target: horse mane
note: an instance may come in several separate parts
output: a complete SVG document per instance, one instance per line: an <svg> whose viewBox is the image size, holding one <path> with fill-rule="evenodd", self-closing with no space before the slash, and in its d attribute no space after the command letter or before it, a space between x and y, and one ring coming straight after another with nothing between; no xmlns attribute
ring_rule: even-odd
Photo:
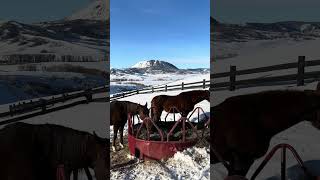
<svg viewBox="0 0 320 180"><path fill-rule="evenodd" d="M305 111L302 112L301 117L309 119L306 121L310 121L314 127L320 129L320 110L318 114L317 110L320 109L320 94L313 90L270 90L268 91L263 91L254 93L235 96L230 97L225 100L225 102L230 101L236 101L237 104L243 104L245 107L249 105L259 109L263 109L266 107L263 102L270 102L269 100L273 99L291 102L296 103L305 103L301 104L301 108L305 106ZM273 108L280 108L277 104L274 104ZM284 97L282 100L276 98ZM216 110L214 106L212 112ZM286 107L281 107L282 109Z"/></svg>
<svg viewBox="0 0 320 180"><path fill-rule="evenodd" d="M191 97L191 101L194 103L196 103L200 101L201 100L205 99L206 95L210 92L207 90L192 90L194 91L189 91L180 93L178 96L180 96L185 97L183 96ZM210 94L209 95L210 97Z"/></svg>
<svg viewBox="0 0 320 180"><path fill-rule="evenodd" d="M87 151L87 146L86 144L88 140L89 136L89 134L72 129L68 129L63 127L57 126L49 126L49 127L53 133L53 141L54 139L53 148L54 146L53 152L55 155L58 161L60 161L64 164L73 163L71 164L75 163L84 157Z"/></svg>

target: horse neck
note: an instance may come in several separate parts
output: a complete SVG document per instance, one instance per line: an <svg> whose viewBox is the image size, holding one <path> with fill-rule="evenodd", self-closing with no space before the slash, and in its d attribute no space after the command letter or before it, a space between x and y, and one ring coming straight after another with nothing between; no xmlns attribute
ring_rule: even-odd
<svg viewBox="0 0 320 180"><path fill-rule="evenodd" d="M127 113L131 113L133 115L137 114L137 109L141 108L140 107L139 105L135 104L127 104Z"/></svg>
<svg viewBox="0 0 320 180"><path fill-rule="evenodd" d="M191 100L193 104L196 104L204 100L205 99L204 94L202 94L198 96L196 95L197 96L192 96L192 100Z"/></svg>
<svg viewBox="0 0 320 180"><path fill-rule="evenodd" d="M320 103L318 105L310 101L319 101L320 102L320 99L314 98L316 99L310 98L311 99L306 98L306 99L307 100L296 103L299 104L295 107L296 111L295 113L289 112L292 111L288 109L285 113L288 115L285 117L280 118L274 123L278 124L272 128L270 128L272 136L273 135L278 134L278 133L283 131L301 122L306 120L306 118L308 115L312 115L316 110L320 108ZM312 117L311 120L313 120Z"/></svg>

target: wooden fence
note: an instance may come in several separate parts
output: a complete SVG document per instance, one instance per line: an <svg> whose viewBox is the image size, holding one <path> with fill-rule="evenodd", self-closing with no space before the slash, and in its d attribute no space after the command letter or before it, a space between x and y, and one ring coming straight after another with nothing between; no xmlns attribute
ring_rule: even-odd
<svg viewBox="0 0 320 180"><path fill-rule="evenodd" d="M49 112L52 112L53 107L50 111L48 108L52 107L56 104L60 103L64 103L68 101L74 100L75 101L70 104L75 104L73 105L87 103L94 101L101 101L108 102L110 98L99 98L95 99L94 100L93 95L106 92L106 95L109 90L109 86L101 86L103 87L99 87L80 91L69 93L65 93L63 94L45 98L41 98L37 100L32 100L20 102L13 104L9 105L9 111L0 113L0 118L8 117L9 116L10 117L27 113L40 110L40 112L36 112L42 114ZM67 108L70 106L65 106L65 108L61 108L63 109ZM0 125L4 124L1 120ZM84 99L78 99L82 97L86 98Z"/></svg>
<svg viewBox="0 0 320 180"><path fill-rule="evenodd" d="M211 74L210 77L210 90L213 91L228 90L233 91L237 89L249 87L268 86L276 85L295 84L298 86L302 86L305 85L305 82L312 82L320 79L320 60L312 60L306 61L305 56L299 56L297 63L291 63L281 64L264 67L255 68L242 70L237 70L237 66L230 66L230 71L221 73ZM287 70L290 69L295 70L296 68L297 72L296 73L267 77L261 77L246 79L236 80L240 77L244 75L249 75L274 71ZM307 72L305 70L306 67L314 67L319 65L319 70ZM220 78L228 78L228 80L220 82L214 82Z"/></svg>
<svg viewBox="0 0 320 180"><path fill-rule="evenodd" d="M163 92L179 90L194 89L198 88L202 88L204 89L210 87L210 80L203 79L202 81L187 83L182 82L181 84L172 85L168 85L158 86L154 87L154 86L141 89L124 92L114 94L110 97L110 101L112 101L126 97L132 96L138 94L143 94L159 92Z"/></svg>

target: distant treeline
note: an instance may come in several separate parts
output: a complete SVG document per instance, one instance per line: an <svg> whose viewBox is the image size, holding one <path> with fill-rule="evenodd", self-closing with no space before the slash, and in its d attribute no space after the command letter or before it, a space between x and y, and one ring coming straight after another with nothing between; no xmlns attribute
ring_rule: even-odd
<svg viewBox="0 0 320 180"><path fill-rule="evenodd" d="M51 62L89 62L104 61L108 61L107 57L101 58L97 58L90 56L80 56L68 55L64 55L46 54L14 54L10 55L5 55L1 57L0 58L0 63L3 64L17 64L32 63Z"/></svg>

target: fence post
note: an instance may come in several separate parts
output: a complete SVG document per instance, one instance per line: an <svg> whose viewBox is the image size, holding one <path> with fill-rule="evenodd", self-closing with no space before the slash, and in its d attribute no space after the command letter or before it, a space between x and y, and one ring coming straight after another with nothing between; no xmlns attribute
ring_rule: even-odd
<svg viewBox="0 0 320 180"><path fill-rule="evenodd" d="M10 116L13 116L13 106L11 105L9 105Z"/></svg>
<svg viewBox="0 0 320 180"><path fill-rule="evenodd" d="M236 76L236 66L230 66L230 78L229 76L230 80L230 84L229 89L230 91L234 91L236 87L235 88Z"/></svg>
<svg viewBox="0 0 320 180"><path fill-rule="evenodd" d="M152 93L154 93L154 87L152 87Z"/></svg>
<svg viewBox="0 0 320 180"><path fill-rule="evenodd" d="M206 81L207 80L203 79L203 89L205 89Z"/></svg>
<svg viewBox="0 0 320 180"><path fill-rule="evenodd" d="M137 88L136 93L137 94L139 94L139 90Z"/></svg>
<svg viewBox="0 0 320 180"><path fill-rule="evenodd" d="M124 99L125 95L124 92L122 92L122 96Z"/></svg>
<svg viewBox="0 0 320 180"><path fill-rule="evenodd" d="M167 85L165 85L165 92L167 92Z"/></svg>
<svg viewBox="0 0 320 180"><path fill-rule="evenodd" d="M181 90L184 90L184 82L182 82L181 86Z"/></svg>
<svg viewBox="0 0 320 180"><path fill-rule="evenodd" d="M87 103L87 104L92 101L93 98L92 97L91 89L89 89L85 91L85 96Z"/></svg>
<svg viewBox="0 0 320 180"><path fill-rule="evenodd" d="M297 86L303 86L304 84L304 80L305 64L305 56L299 56L298 59L298 67L297 82Z"/></svg>
<svg viewBox="0 0 320 180"><path fill-rule="evenodd" d="M46 100L44 99L40 99L42 108L42 112L45 112L46 110Z"/></svg>

